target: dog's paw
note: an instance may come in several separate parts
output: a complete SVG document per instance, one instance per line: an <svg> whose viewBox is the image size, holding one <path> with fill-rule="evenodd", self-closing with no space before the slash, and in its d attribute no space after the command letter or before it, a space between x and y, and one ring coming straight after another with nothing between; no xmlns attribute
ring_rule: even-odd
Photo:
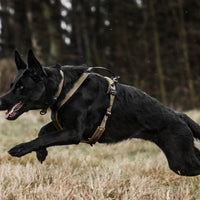
<svg viewBox="0 0 200 200"><path fill-rule="evenodd" d="M20 157L26 154L31 152L28 146L24 143L17 145L8 151L8 152L11 156Z"/></svg>
<svg viewBox="0 0 200 200"><path fill-rule="evenodd" d="M48 150L47 152L46 148L40 148L40 149L36 151L37 159L40 161L41 165L42 163L46 158L47 154L48 156Z"/></svg>

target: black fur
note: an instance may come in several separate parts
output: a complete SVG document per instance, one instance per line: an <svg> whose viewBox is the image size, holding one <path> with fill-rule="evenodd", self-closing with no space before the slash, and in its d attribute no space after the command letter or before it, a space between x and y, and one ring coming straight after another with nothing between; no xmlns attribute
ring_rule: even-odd
<svg viewBox="0 0 200 200"><path fill-rule="evenodd" d="M152 141L160 147L166 155L170 168L177 174L188 176L192 176L200 174L200 152L194 145L194 138L200 139L200 126L197 124L185 114L176 112L165 106L158 101L137 88L130 86L116 83L117 94L112 109L112 114L108 120L105 131L99 140L100 143L115 143L130 138L139 138ZM11 149L9 153L13 156L19 157L36 150L38 161L43 162L47 155L47 147L58 145L78 144L81 140L85 140L91 137L104 116L109 103L110 94L107 94L108 84L107 80L95 74L91 74L66 104L59 110L58 117L64 129L63 131L57 131L52 122L42 127L36 139L29 142L20 144ZM28 56L28 67L23 61L16 51L15 57L18 73L7 94L0 98L0 110L10 110L6 116L10 120L14 120L26 111L34 109L45 109L49 107L53 110L57 109L61 101L76 81L87 68L87 66L66 66L42 67L30 50ZM56 93L61 79L60 68L64 73L64 85L61 94L57 100L54 99Z"/></svg>

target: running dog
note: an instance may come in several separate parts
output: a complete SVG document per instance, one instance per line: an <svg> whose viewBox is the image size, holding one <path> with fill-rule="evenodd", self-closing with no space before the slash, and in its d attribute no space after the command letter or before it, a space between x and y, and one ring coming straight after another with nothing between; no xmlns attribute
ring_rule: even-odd
<svg viewBox="0 0 200 200"><path fill-rule="evenodd" d="M15 60L18 72L12 83L9 91L4 96L0 97L0 110L7 110L5 117L9 120L14 120L24 113L30 110L41 109L44 115L46 109L50 108L52 112L52 121L41 128L37 138L29 142L20 144L9 150L9 154L13 156L20 157L36 150L38 160L42 163L45 159L47 155L47 148L51 146L62 145L78 144L83 141L87 143L93 144L97 141L100 143L114 143L131 138L139 138L152 141L161 148L167 158L170 169L179 175L188 176L192 176L200 174L200 152L194 145L194 138L200 139L200 126L183 113L176 112L161 103L144 92L132 86L121 84L114 80L111 82L106 78L96 73L90 72L87 66L83 65L79 66L63 66L57 65L49 67L43 67L35 57L31 49L28 54L28 65L24 62L17 51L15 53ZM83 74L87 74L84 80L79 81ZM94 141L89 140L97 133L98 133ZM104 129L99 130L97 127L101 127L102 123ZM74 88L78 81L78 87ZM66 102L66 96L69 96Z"/></svg>

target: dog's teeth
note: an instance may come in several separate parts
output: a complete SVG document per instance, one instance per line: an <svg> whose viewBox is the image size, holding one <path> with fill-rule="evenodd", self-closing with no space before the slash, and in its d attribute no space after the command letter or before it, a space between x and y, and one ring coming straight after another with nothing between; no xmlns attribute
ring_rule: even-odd
<svg viewBox="0 0 200 200"><path fill-rule="evenodd" d="M5 118L8 119L10 117L14 117L19 109L23 106L23 104L20 100L20 102L14 105L10 110L11 111L7 111L5 114Z"/></svg>

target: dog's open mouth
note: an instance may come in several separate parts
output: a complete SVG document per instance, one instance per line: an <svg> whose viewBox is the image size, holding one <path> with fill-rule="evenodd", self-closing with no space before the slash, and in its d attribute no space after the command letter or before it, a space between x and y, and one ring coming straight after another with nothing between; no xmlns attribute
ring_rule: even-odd
<svg viewBox="0 0 200 200"><path fill-rule="evenodd" d="M23 104L21 101L16 104L9 110L5 113L5 118L8 119L13 119L17 116L20 109L22 108Z"/></svg>

